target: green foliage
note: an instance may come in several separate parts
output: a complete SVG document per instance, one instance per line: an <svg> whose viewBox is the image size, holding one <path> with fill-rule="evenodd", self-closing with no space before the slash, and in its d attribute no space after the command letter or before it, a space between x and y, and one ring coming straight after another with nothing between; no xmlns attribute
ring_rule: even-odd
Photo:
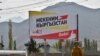
<svg viewBox="0 0 100 56"><path fill-rule="evenodd" d="M16 50L16 40L14 40L14 50Z"/></svg>
<svg viewBox="0 0 100 56"><path fill-rule="evenodd" d="M3 50L4 48L3 40L3 36L1 34L1 39L0 46L0 50Z"/></svg>
<svg viewBox="0 0 100 56"><path fill-rule="evenodd" d="M3 45L3 36L1 34L1 42Z"/></svg>
<svg viewBox="0 0 100 56"><path fill-rule="evenodd" d="M36 41L31 38L30 40L31 41L25 44L25 45L27 48L29 54L31 54L31 52L32 52L36 53L40 51L40 49L39 51L40 45L37 45Z"/></svg>
<svg viewBox="0 0 100 56"><path fill-rule="evenodd" d="M74 43L69 40L66 40L65 43L65 49L67 50L72 48L73 44ZM62 48L62 41L60 40L54 44L53 47L54 48L58 49L59 50L63 49Z"/></svg>
<svg viewBox="0 0 100 56"><path fill-rule="evenodd" d="M84 48L87 49L87 40L88 39L84 38Z"/></svg>
<svg viewBox="0 0 100 56"><path fill-rule="evenodd" d="M96 50L97 50L97 41L96 40L92 40L91 43L91 49Z"/></svg>
<svg viewBox="0 0 100 56"><path fill-rule="evenodd" d="M71 49L73 46L73 42L69 41L71 40L66 40L66 44L65 48L67 49Z"/></svg>
<svg viewBox="0 0 100 56"><path fill-rule="evenodd" d="M84 46L85 50L90 50L91 46L90 45L90 40L86 38L84 38Z"/></svg>
<svg viewBox="0 0 100 56"><path fill-rule="evenodd" d="M89 38L87 41L88 46L87 44L88 48L89 51L91 47L90 44L91 44Z"/></svg>
<svg viewBox="0 0 100 56"><path fill-rule="evenodd" d="M82 46L82 42L80 40L79 45L81 48Z"/></svg>
<svg viewBox="0 0 100 56"><path fill-rule="evenodd" d="M85 50L97 50L97 41L95 40L90 41L90 39L84 38L84 46Z"/></svg>
<svg viewBox="0 0 100 56"><path fill-rule="evenodd" d="M66 47L68 48L70 46L70 42L68 41L66 41Z"/></svg>
<svg viewBox="0 0 100 56"><path fill-rule="evenodd" d="M9 40L9 50L12 50L13 48L12 44L13 44L12 32L12 23L10 19L8 24L9 28L8 34Z"/></svg>
<svg viewBox="0 0 100 56"><path fill-rule="evenodd" d="M59 41L54 44L53 47L60 50L62 48L62 44L60 39Z"/></svg>
<svg viewBox="0 0 100 56"><path fill-rule="evenodd" d="M74 44L74 41L66 40L65 43L65 51L68 51L72 49ZM60 50L62 46L61 45L61 41L56 42L53 46L53 48L57 48L56 49ZM82 46L82 42L79 42L79 46L83 47Z"/></svg>
<svg viewBox="0 0 100 56"><path fill-rule="evenodd" d="M3 40L3 36L1 34L1 38L2 50L4 46Z"/></svg>
<svg viewBox="0 0 100 56"><path fill-rule="evenodd" d="M62 47L62 41L60 39L58 42L58 48L61 49Z"/></svg>

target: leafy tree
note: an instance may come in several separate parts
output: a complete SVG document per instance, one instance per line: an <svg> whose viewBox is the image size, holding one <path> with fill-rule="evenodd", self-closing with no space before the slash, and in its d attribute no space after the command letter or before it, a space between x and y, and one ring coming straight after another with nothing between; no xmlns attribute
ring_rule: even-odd
<svg viewBox="0 0 100 56"><path fill-rule="evenodd" d="M8 34L9 40L9 50L12 50L13 48L13 43L12 32L12 23L10 19L8 24L9 28Z"/></svg>
<svg viewBox="0 0 100 56"><path fill-rule="evenodd" d="M87 41L88 46L88 50L92 49L91 48L90 43L91 45L89 38Z"/></svg>
<svg viewBox="0 0 100 56"><path fill-rule="evenodd" d="M97 45L97 40L95 40L95 48L97 51L98 43Z"/></svg>
<svg viewBox="0 0 100 56"><path fill-rule="evenodd" d="M59 50L61 50L62 46L62 41L60 40L54 44L53 47Z"/></svg>
<svg viewBox="0 0 100 56"><path fill-rule="evenodd" d="M3 36L1 34L1 42L3 46L1 47L5 47L4 46Z"/></svg>
<svg viewBox="0 0 100 56"><path fill-rule="evenodd" d="M84 47L86 51L88 48L88 39L86 38L84 38Z"/></svg>
<svg viewBox="0 0 100 56"><path fill-rule="evenodd" d="M33 52L34 53L36 53L40 51L40 49L39 51L40 45L37 46L37 45L36 41L31 38L29 42L24 45L27 47L27 48L29 55Z"/></svg>
<svg viewBox="0 0 100 56"><path fill-rule="evenodd" d="M1 34L1 42L3 45L3 36Z"/></svg>
<svg viewBox="0 0 100 56"><path fill-rule="evenodd" d="M70 49L71 44L69 40L66 40L66 44L65 48L68 49Z"/></svg>
<svg viewBox="0 0 100 56"><path fill-rule="evenodd" d="M92 40L92 48L93 50L97 50L97 41L96 40Z"/></svg>
<svg viewBox="0 0 100 56"><path fill-rule="evenodd" d="M3 50L4 46L3 41L3 36L1 34L1 41L0 46L0 50Z"/></svg>
<svg viewBox="0 0 100 56"><path fill-rule="evenodd" d="M14 40L14 50L16 50L16 40Z"/></svg>

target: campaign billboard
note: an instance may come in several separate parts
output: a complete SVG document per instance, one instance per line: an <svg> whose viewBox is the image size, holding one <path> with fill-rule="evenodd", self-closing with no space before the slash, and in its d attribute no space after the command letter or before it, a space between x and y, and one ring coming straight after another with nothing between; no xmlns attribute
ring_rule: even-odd
<svg viewBox="0 0 100 56"><path fill-rule="evenodd" d="M76 14L66 13L68 12L63 13L49 12L44 12L30 11L29 14L29 23L30 27L29 25L30 29L30 35L32 38L41 39L75 39L77 35L77 27L76 23L77 25L76 18Z"/></svg>

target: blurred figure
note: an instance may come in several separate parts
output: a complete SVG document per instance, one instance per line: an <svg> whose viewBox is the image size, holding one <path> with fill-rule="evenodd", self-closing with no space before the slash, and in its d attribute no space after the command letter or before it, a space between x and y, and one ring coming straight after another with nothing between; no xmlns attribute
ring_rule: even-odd
<svg viewBox="0 0 100 56"><path fill-rule="evenodd" d="M4 46L1 42L0 45L0 50L3 50Z"/></svg>
<svg viewBox="0 0 100 56"><path fill-rule="evenodd" d="M81 47L79 47L79 43L77 42L75 42L73 48L72 49L71 56L83 56L83 52Z"/></svg>

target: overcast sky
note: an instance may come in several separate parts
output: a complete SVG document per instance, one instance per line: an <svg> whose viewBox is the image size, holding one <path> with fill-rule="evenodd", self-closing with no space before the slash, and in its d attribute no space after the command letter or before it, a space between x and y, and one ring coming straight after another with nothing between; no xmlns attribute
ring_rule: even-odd
<svg viewBox="0 0 100 56"><path fill-rule="evenodd" d="M49 6L53 5L59 2L65 1L70 2L75 2L81 5L91 8L96 9L96 8L100 8L100 0L0 0L2 3L0 3L0 9L4 9L2 10L0 10L0 22L7 21L10 19L11 19L16 22L20 22L28 18L28 11L31 10L40 11L48 6Z"/></svg>

